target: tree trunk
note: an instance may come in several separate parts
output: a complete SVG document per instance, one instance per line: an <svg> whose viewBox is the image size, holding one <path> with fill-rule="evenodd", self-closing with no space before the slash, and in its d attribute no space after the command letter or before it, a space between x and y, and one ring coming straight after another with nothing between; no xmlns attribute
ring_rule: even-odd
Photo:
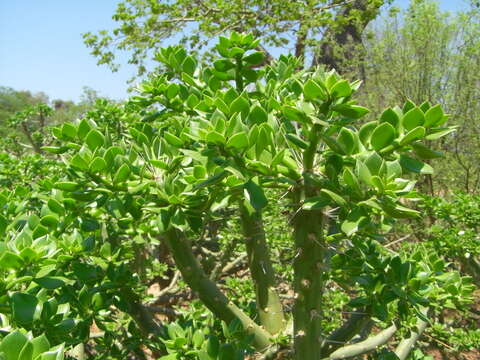
<svg viewBox="0 0 480 360"><path fill-rule="evenodd" d="M359 69L363 76L362 52L363 48L362 39L362 33L371 20L377 16L380 8L384 2L380 0L355 0L344 5L342 9L339 11L338 18L347 23L342 26L338 25L339 21L335 21L333 25L326 30L317 53L313 59L312 66L323 64L330 68L336 69L340 73L345 73L355 69ZM358 64L352 63L353 59L358 59Z"/></svg>

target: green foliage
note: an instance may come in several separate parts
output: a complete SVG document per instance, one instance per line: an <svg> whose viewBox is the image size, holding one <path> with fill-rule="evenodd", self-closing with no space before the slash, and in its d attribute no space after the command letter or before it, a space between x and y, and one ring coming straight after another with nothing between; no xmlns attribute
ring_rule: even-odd
<svg viewBox="0 0 480 360"><path fill-rule="evenodd" d="M63 345L51 347L47 338L43 335L34 338L31 333L24 334L23 332L17 330L10 333L0 340L0 355L2 359L9 360L64 360L64 349Z"/></svg>
<svg viewBox="0 0 480 360"><path fill-rule="evenodd" d="M207 48L207 54L212 55L211 43L218 35L232 30L239 31L248 31L263 39L264 45L270 48L295 47L297 57L306 57L313 53L314 63L318 63L319 45L338 34L337 42L342 40L343 31L354 31L357 38L365 25L378 14L380 6L390 1L374 0L361 0L354 3L322 0L294 4L283 1L254 1L247 3L243 1L204 1L196 3L180 0L172 2L143 0L137 1L128 0L119 2L112 18L116 23L116 27L112 31L102 30L95 34L90 32L83 34L84 41L100 64L106 64L114 71L118 69L115 50L126 50L130 52L129 63L137 66L139 76L147 72L148 64L147 60L164 46L166 41L179 35L180 43L193 50ZM177 63L189 77L193 74L197 62L191 56ZM249 65L256 66L262 63L266 58L258 51L249 55L245 60ZM225 59L220 59L215 62L215 71L233 70L233 63ZM240 46L229 49L230 53L222 52L222 56L239 54L245 50ZM216 47L221 49L228 45L228 39L224 37ZM252 72L248 69L243 69L246 77ZM188 27L186 33L180 30ZM347 43L350 47L358 44ZM267 61L273 59L269 54ZM264 51L263 47L256 49Z"/></svg>
<svg viewBox="0 0 480 360"><path fill-rule="evenodd" d="M459 126L457 131L445 137L432 148L436 152L424 151L420 146L416 151L427 159L438 157L438 151L446 153L446 160L440 163L434 184L443 189L455 189L464 192L474 192L478 190L478 134L479 90L478 83L479 65L477 60L479 56L480 12L474 1L463 10L452 13L443 12L436 1L410 1L410 6L404 11L393 9L381 19L376 20L366 31L365 41L366 55L364 65L364 73L367 80L359 96L375 110L395 101L409 99L426 107L431 103L442 104L443 111L453 115L448 118L448 124ZM442 111L438 105L431 108L425 115L425 124L443 118Z"/></svg>
<svg viewBox="0 0 480 360"><path fill-rule="evenodd" d="M422 155L430 152L431 142L455 130L444 125L447 116L438 107L406 101L403 107L391 107L364 124L369 110L353 100L361 82L344 80L334 71L298 70L299 59L284 55L269 65L259 66L264 55L256 50L259 43L251 34L233 33L227 38L222 36L216 50L221 56L210 65L203 65L178 45L160 50L156 57L167 70L140 84L139 92L123 105L100 100L80 121L58 125L51 130L56 141L43 150L59 155L63 162L56 174L46 176L39 186L2 193L0 231L4 234L0 243L0 306L2 317L13 328L24 328L38 335L43 332L52 344L71 346L89 342L93 323L102 332L94 341L95 349L117 359L141 352L142 346L162 358L232 359L252 351L263 352L292 337L296 358L316 359L330 355L334 349L317 341L341 321L338 316L326 325L328 299L341 299L335 309L361 312L380 328L394 323L408 330L420 316L423 320L426 307L434 316L445 307L464 308L471 300L472 287L469 279L452 270L438 254L427 254L422 246L401 254L391 253L383 243L396 219L419 217L420 213L412 207L416 197L414 176L434 172ZM188 287L196 293L215 318L204 325L194 316L166 326L160 326L147 303L155 301L145 295L152 279L164 276L169 260L157 256L161 244L166 247ZM220 290L217 274L221 265L214 246L238 248L232 239L235 217L239 217L254 286L230 278L228 297ZM286 271L282 285L293 293L293 333L289 333L283 317L269 317L269 310L283 311L276 294L276 276L261 277L279 268ZM287 247L282 256L290 256L290 264L270 263L269 231L286 229L271 245ZM284 203L283 219L264 226L262 216L278 216ZM220 343L218 352L209 352L210 342ZM231 233L222 242L217 234ZM222 333L217 329L223 320Z"/></svg>

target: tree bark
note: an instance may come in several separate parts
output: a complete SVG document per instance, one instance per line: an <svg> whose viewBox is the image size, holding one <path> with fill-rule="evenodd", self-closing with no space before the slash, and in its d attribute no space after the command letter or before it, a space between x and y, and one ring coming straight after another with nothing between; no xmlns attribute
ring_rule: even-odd
<svg viewBox="0 0 480 360"><path fill-rule="evenodd" d="M347 23L342 26L337 25L340 21L335 21L333 25L326 30L317 53L313 59L312 65L317 66L323 63L328 68L335 69L340 73L348 72L357 67L356 65L346 65L352 64L352 60L358 58L360 63L362 59L361 49L363 49L362 40L362 33L371 20L376 17L384 1L374 0L355 0L344 5L338 14L338 18ZM362 71L362 66L360 66L360 70Z"/></svg>

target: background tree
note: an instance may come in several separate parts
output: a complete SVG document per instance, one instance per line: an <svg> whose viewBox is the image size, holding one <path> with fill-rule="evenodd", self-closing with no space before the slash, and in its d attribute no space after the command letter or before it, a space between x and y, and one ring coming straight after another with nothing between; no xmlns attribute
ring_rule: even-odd
<svg viewBox="0 0 480 360"><path fill-rule="evenodd" d="M344 56L362 47L361 35L366 25L377 16L382 5L390 1L380 0L314 0L290 1L276 0L272 1L244 0L225 1L221 0L199 0L193 1L179 0L171 2L154 0L126 0L119 3L115 13L112 17L119 25L110 32L102 29L98 34L88 33L84 34L85 44L92 49L92 54L98 58L98 63L108 65L114 71L119 65L115 63L116 51L127 51L130 55L129 63L137 66L139 76L147 71L147 63L160 48L175 39L190 49L205 52L211 45L210 39L233 30L251 32L257 37L261 37L267 53L266 60L271 59L271 52L279 48L283 50L293 50L296 56L311 60L315 64L324 64L341 72L345 65Z"/></svg>
<svg viewBox="0 0 480 360"><path fill-rule="evenodd" d="M436 181L440 188L457 188L467 192L478 191L480 184L479 150L480 142L480 101L480 9L472 2L471 7L465 11L452 14L441 11L435 1L414 0L408 9L403 12L393 9L390 14L374 22L365 35L366 60L365 65L365 81L361 96L373 107L382 106L393 101L410 99L415 102L426 100L432 103L440 103L450 115L449 123L459 127L457 132L443 139L436 149L445 152L448 160L442 164Z"/></svg>

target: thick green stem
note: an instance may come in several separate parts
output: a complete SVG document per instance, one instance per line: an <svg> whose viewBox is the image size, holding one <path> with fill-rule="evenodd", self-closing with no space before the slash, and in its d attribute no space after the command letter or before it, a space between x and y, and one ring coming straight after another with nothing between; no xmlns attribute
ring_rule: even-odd
<svg viewBox="0 0 480 360"><path fill-rule="evenodd" d="M294 262L294 288L296 299L293 310L294 326L294 342L295 360L320 360L322 338L323 334L321 325L322 307L322 297L324 285L324 278L325 266L324 262L326 247L323 235L323 213L318 210L307 211L298 209L293 220L296 254ZM294 200L299 204L305 196L300 192L294 195Z"/></svg>
<svg viewBox="0 0 480 360"><path fill-rule="evenodd" d="M398 345L395 351L395 353L400 360L405 360L408 356L423 332L424 332L428 325L428 322L424 320L419 318L416 325L416 331L412 331L410 337L402 340ZM425 309L424 314L426 315L427 311Z"/></svg>
<svg viewBox="0 0 480 360"><path fill-rule="evenodd" d="M181 231L174 229L170 229L165 235L164 239L171 252L177 266L181 273L183 278L193 291L197 293L200 299L211 312L216 316L227 323L237 320L241 323L245 331L249 334L253 335L255 347L260 351L264 350L271 345L270 338L270 334L259 326L235 305L222 293L214 282L207 276L192 252L191 246L189 242Z"/></svg>
<svg viewBox="0 0 480 360"><path fill-rule="evenodd" d="M375 350L379 347L387 343L393 336L397 330L397 326L394 324L375 335L361 342L354 344L345 346L337 350L322 360L335 360L346 359L350 358L370 352Z"/></svg>
<svg viewBox="0 0 480 360"><path fill-rule="evenodd" d="M270 334L276 334L283 330L285 326L282 304L275 288L276 284L275 277L266 240L261 213L255 211L251 211L241 204L240 208L243 231L244 233L250 272L255 285L257 305L261 324Z"/></svg>

